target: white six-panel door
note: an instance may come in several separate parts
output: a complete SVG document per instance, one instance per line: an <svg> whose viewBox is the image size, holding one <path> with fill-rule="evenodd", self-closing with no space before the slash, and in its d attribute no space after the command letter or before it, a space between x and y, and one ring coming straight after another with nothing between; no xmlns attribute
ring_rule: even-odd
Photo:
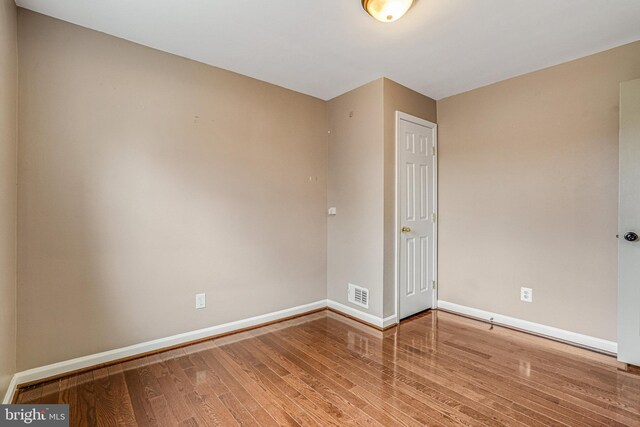
<svg viewBox="0 0 640 427"><path fill-rule="evenodd" d="M397 197L397 223L399 236L398 241L398 298L400 319L433 307L435 290L436 247L436 125L426 121L401 113L397 113L397 176L398 182Z"/></svg>

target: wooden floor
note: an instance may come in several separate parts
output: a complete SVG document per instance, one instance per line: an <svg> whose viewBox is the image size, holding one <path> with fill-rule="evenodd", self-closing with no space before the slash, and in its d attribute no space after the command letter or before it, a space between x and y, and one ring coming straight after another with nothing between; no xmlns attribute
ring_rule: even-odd
<svg viewBox="0 0 640 427"><path fill-rule="evenodd" d="M71 403L71 425L165 425L172 426L225 425L356 425L417 426L428 425L545 426L554 425L591 426L640 425L640 377L618 370L615 359L555 342L498 327L491 329L488 325L442 312L429 312L404 322L397 328L380 332L331 312L324 311L293 320L45 383L19 392L19 403Z"/></svg>

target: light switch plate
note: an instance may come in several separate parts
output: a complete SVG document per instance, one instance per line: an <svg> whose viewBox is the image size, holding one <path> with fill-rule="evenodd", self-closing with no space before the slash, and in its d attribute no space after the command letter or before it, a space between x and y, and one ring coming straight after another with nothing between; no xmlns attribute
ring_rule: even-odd
<svg viewBox="0 0 640 427"><path fill-rule="evenodd" d="M198 309L202 309L206 307L206 294L202 293L200 294L196 294L196 301L195 308Z"/></svg>
<svg viewBox="0 0 640 427"><path fill-rule="evenodd" d="M337 214L337 210L336 207L330 207L328 210L328 215L331 215L332 216Z"/></svg>

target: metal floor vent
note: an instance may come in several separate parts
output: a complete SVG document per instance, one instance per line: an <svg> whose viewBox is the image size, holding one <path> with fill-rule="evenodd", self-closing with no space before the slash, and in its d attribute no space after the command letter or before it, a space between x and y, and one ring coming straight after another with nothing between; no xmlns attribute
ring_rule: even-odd
<svg viewBox="0 0 640 427"><path fill-rule="evenodd" d="M348 294L348 301L354 304L367 308L369 307L369 290L353 284L349 283Z"/></svg>

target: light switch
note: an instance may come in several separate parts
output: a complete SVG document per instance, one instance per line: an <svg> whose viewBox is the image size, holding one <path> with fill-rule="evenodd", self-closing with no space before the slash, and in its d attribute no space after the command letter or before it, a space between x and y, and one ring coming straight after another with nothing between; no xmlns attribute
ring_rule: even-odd
<svg viewBox="0 0 640 427"><path fill-rule="evenodd" d="M202 309L206 307L206 295L203 293L199 294L196 294L195 303L195 308L198 309Z"/></svg>

